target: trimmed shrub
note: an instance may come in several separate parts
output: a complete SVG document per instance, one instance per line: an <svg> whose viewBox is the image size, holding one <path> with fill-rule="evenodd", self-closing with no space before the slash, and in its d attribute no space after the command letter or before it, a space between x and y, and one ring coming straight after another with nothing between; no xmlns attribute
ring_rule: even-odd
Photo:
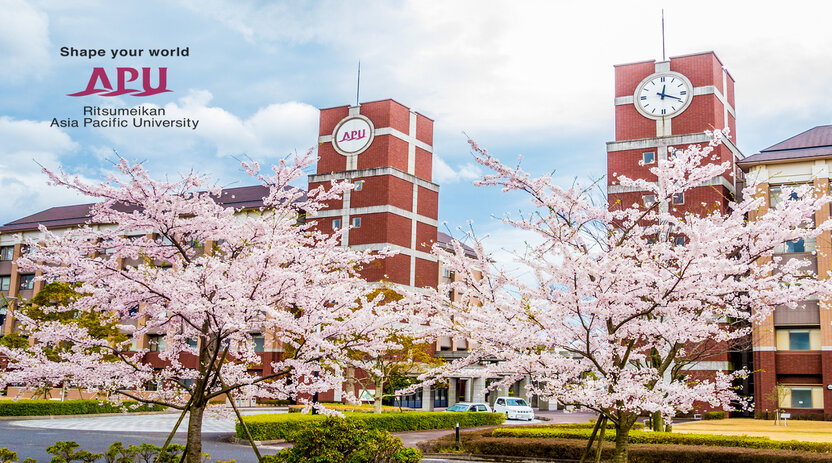
<svg viewBox="0 0 832 463"><path fill-rule="evenodd" d="M369 429L375 429L393 432L434 429L447 429L454 428L457 422L462 427L491 426L502 424L505 419L505 414L489 413L455 412L418 412L384 413L379 414L371 413L357 412L344 414L346 421L360 421ZM275 440L290 439L295 433L310 426L318 426L323 423L326 417L322 415L300 414L285 414L268 414L243 416L243 418L254 440ZM236 433L238 437L245 438L245 434L239 421L236 426Z"/></svg>
<svg viewBox="0 0 832 463"><path fill-rule="evenodd" d="M267 460L271 462L290 463L417 463L421 461L421 453L417 450L404 448L400 438L390 435L388 432L376 429L368 429L362 421L329 417L319 423L309 422L291 438L294 447L282 450Z"/></svg>
<svg viewBox="0 0 832 463"><path fill-rule="evenodd" d="M832 455L785 450L758 449L680 445L650 444L630 444L629 449L629 463L809 463L832 462ZM574 460L579 460L586 446L585 440L567 439L502 438L491 437L488 430L461 433L461 451L477 455L493 455ZM436 440L418 445L422 451L432 453L454 452L455 444L453 434ZM605 441L602 453L602 460L611 461L615 444Z"/></svg>
<svg viewBox="0 0 832 463"><path fill-rule="evenodd" d="M326 408L332 410L353 412L354 408L357 411L373 411L374 409L373 405L362 404L357 407L352 405L339 403L323 403L322 405ZM289 413L301 413L305 407L304 405L289 405L288 408ZM398 412L402 411L398 407L390 406L383 406L381 411L393 411Z"/></svg>
<svg viewBox="0 0 832 463"><path fill-rule="evenodd" d="M721 435L634 431L629 433L629 440L631 444L668 444L701 446L734 447L760 449L791 450L818 453L832 453L832 443L795 441L778 441L763 437L735 436ZM492 437L531 438L542 439L573 439L588 440L591 434L591 430L581 429L569 429L550 427L548 428L527 428L523 429L507 428L494 429L491 433ZM605 432L604 439L608 441L615 441L615 430Z"/></svg>
<svg viewBox="0 0 832 463"><path fill-rule="evenodd" d="M725 411L710 411L705 413L702 415L703 420L720 420L725 419L727 415Z"/></svg>
<svg viewBox="0 0 832 463"><path fill-rule="evenodd" d="M519 425L512 426L512 429L550 429L554 428L561 429L588 429L591 431L595 426L594 420L586 423L574 423L552 424ZM633 424L632 430L644 430L644 424L639 422ZM606 429L614 429L615 427L614 423L608 421L606 424Z"/></svg>
<svg viewBox="0 0 832 463"><path fill-rule="evenodd" d="M38 416L61 415L100 414L107 413L136 412L161 411L167 408L160 405L152 405L144 404L135 409L131 407L138 402L132 401L126 401L119 405L108 402L101 402L97 400L75 400L59 401L28 399L21 399L14 401L0 401L0 416Z"/></svg>
<svg viewBox="0 0 832 463"><path fill-rule="evenodd" d="M292 401L285 399L277 399L261 398L257 398L255 402L259 405L268 406L286 406L292 404Z"/></svg>

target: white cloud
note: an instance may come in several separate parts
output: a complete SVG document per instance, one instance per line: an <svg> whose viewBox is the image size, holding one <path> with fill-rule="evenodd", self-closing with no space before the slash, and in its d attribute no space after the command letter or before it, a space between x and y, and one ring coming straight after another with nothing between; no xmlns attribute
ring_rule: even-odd
<svg viewBox="0 0 832 463"><path fill-rule="evenodd" d="M433 161L433 180L440 184L447 184L456 183L462 181L472 181L482 177L482 171L479 166L471 162L458 165L455 170L440 157L434 154Z"/></svg>
<svg viewBox="0 0 832 463"><path fill-rule="evenodd" d="M49 53L50 44L49 33L49 21L47 15L23 0L0 0L0 70L0 81L22 82L31 77L40 77L50 64Z"/></svg>
<svg viewBox="0 0 832 463"><path fill-rule="evenodd" d="M570 136L604 127L612 129L614 64L661 58L660 11L665 8L668 56L715 49L737 81L739 117L751 123L785 114L809 119L828 112L832 99L828 91L832 62L828 57L832 36L828 31L828 19L832 14L832 2L815 2L804 8L748 8L748 3L702 0L696 7L660 1L572 3L541 1L516 2L442 1L373 2L323 1L296 7L290 3L214 0L181 0L196 13L216 20L256 44L320 44L342 62L362 61L362 87L368 99L393 96L439 120L438 130L454 133L464 128L479 136L491 132L507 135L550 131L551 138ZM330 62L324 69L340 65Z"/></svg>
<svg viewBox="0 0 832 463"><path fill-rule="evenodd" d="M318 110L311 105L295 102L273 103L259 109L249 117L242 117L220 107L211 105L212 94L204 90L190 90L185 96L164 106L165 116L154 116L156 120L166 119L179 120L187 118L200 121L195 130L188 128L138 128L131 126L124 128L103 128L95 130L129 159L148 159L150 169L157 170L161 167L167 172L195 169L201 172L208 172L210 165L220 176L237 163L228 157L238 158L244 156L266 163L313 147L317 136ZM200 152L214 153L213 158L195 158L194 154Z"/></svg>
<svg viewBox="0 0 832 463"><path fill-rule="evenodd" d="M80 195L69 192L64 188L46 185L47 178L41 171L39 164L55 170L61 162L61 157L65 158L77 152L79 147L67 134L56 128L50 127L48 122L42 122L26 120L16 120L6 116L0 116L0 189L3 193L3 200L0 204L0 222L5 223L50 207L82 202L86 200Z"/></svg>

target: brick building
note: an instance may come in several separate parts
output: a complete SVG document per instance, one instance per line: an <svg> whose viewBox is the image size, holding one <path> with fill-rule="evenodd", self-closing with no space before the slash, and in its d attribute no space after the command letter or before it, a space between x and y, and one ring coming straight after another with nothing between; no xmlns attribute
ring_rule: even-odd
<svg viewBox="0 0 832 463"><path fill-rule="evenodd" d="M368 250L392 248L398 255L378 261L362 270L362 275L370 281L386 281L405 288L415 289L433 287L454 278L429 251L434 242L450 248L451 236L437 231L439 185L432 183L433 121L395 101L388 100L324 109L320 111L319 160L316 173L308 177L309 188L328 187L332 180L348 180L356 186L339 200L332 202L314 218L323 232L349 226L341 245ZM43 282L35 281L36 274L20 274L14 261L23 253L26 239L39 239L39 224L53 231L88 223L91 203L46 209L0 227L0 291L12 304L19 299L29 299L43 287ZM484 396L485 379L455 378L450 381L450 387L429 388L406 398L407 405L428 409L447 406L462 398ZM267 189L261 185L223 190L218 202L243 212L260 208ZM277 360L282 351L279 343L265 334L255 337L255 347L263 362L252 374L270 374L270 361ZM145 359L152 364L160 363L159 352L165 349L163 335L147 335L136 343L137 348L150 350ZM437 356L460 356L467 350L467 343L461 339L442 338L434 346ZM16 331L16 324L8 309L0 303L0 336ZM323 394L319 399L324 401L341 399L344 390Z"/></svg>
<svg viewBox="0 0 832 463"><path fill-rule="evenodd" d="M780 407L791 413L832 414L832 315L830 302L825 300L810 300L802 302L798 309L777 308L772 316L754 326L753 349L755 371L754 392L757 411L774 411L779 400ZM785 199L781 195L782 186L812 185L818 193L830 193L830 173L832 165L832 125L816 127L774 145L744 159L738 163L746 173L746 177L760 182L756 192L747 193L762 195L766 200L758 215L765 214L768 208ZM817 240L809 241L800 240L788 243L778 251L783 260L805 259L810 262L810 270L824 279L832 268L832 242L829 231L825 231ZM815 213L815 223L820 223L830 218L830 206L826 205ZM778 384L782 386L783 394L774 393Z"/></svg>
<svg viewBox="0 0 832 463"><path fill-rule="evenodd" d="M715 211L725 212L730 201L737 195L741 177L737 164L744 157L736 147L736 122L734 80L714 52L704 52L695 54L673 57L666 61L647 61L615 66L615 140L607 143L607 190L611 208L626 208L634 204L649 205L657 200L653 195L619 185L617 179L618 175L655 182L656 178L649 170L677 149L683 149L692 144L706 145L709 140L704 131L729 128L731 137L715 150L715 163L729 162L731 168L722 175L713 178L673 198L672 204L662 203L658 207L681 214L692 213L700 214ZM726 371L749 366L751 359L746 346L707 348L706 353L715 353L692 364L684 373L694 377L708 377L718 370ZM745 393L749 395L753 385L748 382L742 385ZM678 244L684 244L684 237L677 236ZM700 404L698 411L709 409L706 405Z"/></svg>

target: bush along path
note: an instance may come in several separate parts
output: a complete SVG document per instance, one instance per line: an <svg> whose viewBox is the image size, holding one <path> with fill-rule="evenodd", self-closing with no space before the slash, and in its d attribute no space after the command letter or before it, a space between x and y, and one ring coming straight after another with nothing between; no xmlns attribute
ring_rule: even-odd
<svg viewBox="0 0 832 463"><path fill-rule="evenodd" d="M361 420L328 417L321 421L306 421L299 430L291 435L289 441L294 444L292 448L283 449L274 456L264 456L263 461L270 463L419 463L423 457L419 450L403 446L401 440L385 431L377 429L371 429Z"/></svg>
<svg viewBox="0 0 832 463"><path fill-rule="evenodd" d="M494 426L502 424L506 415L493 413L445 412L394 412L377 414L376 413L344 413L344 420L352 422L361 422L366 428L391 432L438 429L450 429L455 427L457 423L462 427ZM299 431L325 425L327 421L324 415L296 414L276 414L243 416L243 422L238 421L236 428L237 438L248 439L242 423L244 422L253 440L258 441L288 440Z"/></svg>
<svg viewBox="0 0 832 463"><path fill-rule="evenodd" d="M56 401L35 399L21 399L17 400L0 401L0 416L43 416L66 415L99 414L130 412L157 412L168 408L157 404L140 404L135 401L125 401L121 403L85 399L79 400Z"/></svg>
<svg viewBox="0 0 832 463"><path fill-rule="evenodd" d="M776 441L760 438L729 436L680 434L633 431L630 436L629 462L634 463L799 463L832 462L832 449L828 443ZM551 458L577 461L586 457L587 442L593 429L585 425L578 427L563 425L488 429L460 433L460 450L456 450L455 436L451 435L418 445L421 451L431 454L460 452L480 456L510 456L532 458ZM603 438L596 436L596 443L601 442L599 461L611 461L614 453L614 430L606 427Z"/></svg>
<svg viewBox="0 0 832 463"><path fill-rule="evenodd" d="M145 443L124 447L122 442L114 442L105 453L95 453L81 449L79 443L72 441L59 441L46 448L47 452L52 455L51 463L92 463L101 461L108 463L179 463L184 456L185 446L177 444L172 444L163 449L157 446ZM15 463L20 461L16 452L0 447L0 463ZM20 463L36 463L37 459L27 458ZM203 461L210 460L210 455L203 453ZM234 459L229 461L218 461L214 463L233 463Z"/></svg>

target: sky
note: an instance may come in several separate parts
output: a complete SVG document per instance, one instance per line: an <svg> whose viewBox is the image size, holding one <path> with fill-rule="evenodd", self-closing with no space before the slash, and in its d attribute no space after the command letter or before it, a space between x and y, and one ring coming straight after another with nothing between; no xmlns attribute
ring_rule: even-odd
<svg viewBox="0 0 832 463"><path fill-rule="evenodd" d="M553 173L556 181L567 185L575 179L598 179L606 173L605 142L614 140L613 65L661 58L661 9L665 11L667 56L714 50L736 81L737 145L746 156L814 126L832 123L832 30L828 26L832 2L753 2L637 2L473 1L296 1L208 0L122 1L0 0L0 224L52 207L86 200L47 184L40 166L59 168L93 181L105 178L116 155L143 162L155 175L172 177L192 169L206 174L225 187L254 184L239 166L239 159L254 159L265 165L317 146L318 108L353 104L355 99L357 62L361 62L360 101L393 98L434 120L434 181L440 184L440 219L444 232L472 228L496 250L513 249L526 238L501 224L498 217L530 208L524 197L472 186L483 171L473 162L466 134L503 160L513 164L521 154L523 167L536 174ZM130 108L142 104L165 108L169 115L200 120L198 128L104 128L51 126L53 119L81 119L84 104ZM168 67L167 93L144 97L66 96L84 89L95 66L114 72L116 67ZM144 49L141 57L61 57L61 48L101 49ZM188 56L150 57L146 49L188 49Z"/></svg>

